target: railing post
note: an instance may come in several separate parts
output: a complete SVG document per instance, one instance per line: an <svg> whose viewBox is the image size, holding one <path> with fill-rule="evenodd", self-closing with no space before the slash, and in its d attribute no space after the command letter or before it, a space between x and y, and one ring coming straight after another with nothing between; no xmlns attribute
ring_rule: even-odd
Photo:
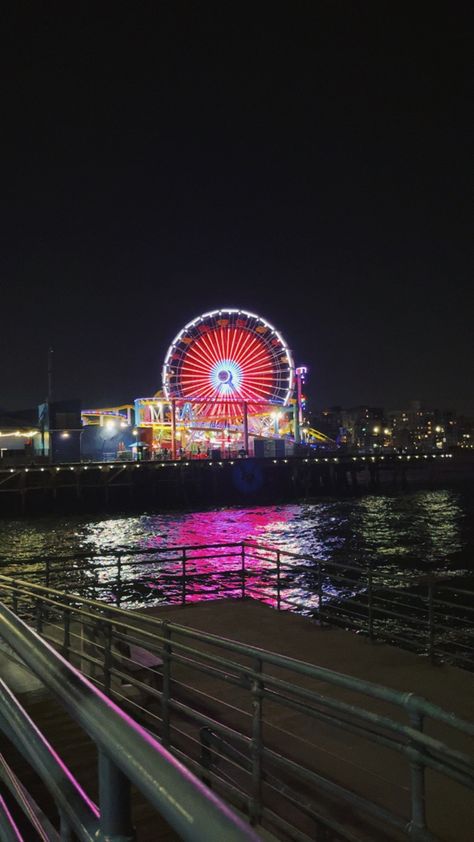
<svg viewBox="0 0 474 842"><path fill-rule="evenodd" d="M252 825L256 825L260 821L261 809L262 756L263 745L262 738L262 716L263 688L261 679L257 676L252 682L252 734L251 747L252 769L252 793L250 801L250 821ZM254 672L260 674L262 669L262 663L260 659L256 659L254 663Z"/></svg>
<svg viewBox="0 0 474 842"><path fill-rule="evenodd" d="M245 597L245 576L246 572L245 567L245 544L242 540L241 547L241 598L244 599Z"/></svg>
<svg viewBox="0 0 474 842"><path fill-rule="evenodd" d="M369 639L372 640L374 631L373 604L373 586L372 565L370 560L368 564L367 577L367 583L368 591L367 589L368 609L368 631Z"/></svg>
<svg viewBox="0 0 474 842"><path fill-rule="evenodd" d="M73 842L74 836L73 831L68 819L62 811L59 811L60 825L60 838L61 842Z"/></svg>
<svg viewBox="0 0 474 842"><path fill-rule="evenodd" d="M415 839L424 837L426 830L425 789L425 767L423 762L419 758L410 760L411 796L411 812L410 833ZM423 730L423 716L416 710L409 711L410 726L421 733ZM416 745L414 747L418 753L420 748Z"/></svg>
<svg viewBox="0 0 474 842"><path fill-rule="evenodd" d="M202 781L210 788L212 788L212 779L208 773L212 770L213 756L211 742L212 734L211 729L207 726L200 728L201 757Z"/></svg>
<svg viewBox="0 0 474 842"><path fill-rule="evenodd" d="M134 842L134 833L131 818L131 804L130 781L103 751L99 751L99 798L101 831L104 839L109 839L114 842Z"/></svg>
<svg viewBox="0 0 474 842"><path fill-rule="evenodd" d="M48 557L46 558L45 567L45 583L46 587L50 587L50 558Z"/></svg>
<svg viewBox="0 0 474 842"><path fill-rule="evenodd" d="M161 704L162 726L162 743L165 747L169 747L170 741L169 703L170 697L171 665L171 648L170 633L168 625L165 621L163 624L163 635L165 639L163 646L163 673L162 671L163 678Z"/></svg>
<svg viewBox="0 0 474 842"><path fill-rule="evenodd" d="M43 628L43 619L42 612L43 604L41 599L36 599L36 631L41 635Z"/></svg>
<svg viewBox="0 0 474 842"><path fill-rule="evenodd" d="M121 603L122 579L122 558L120 552L117 557L117 573L116 596L116 604L119 608Z"/></svg>
<svg viewBox="0 0 474 842"><path fill-rule="evenodd" d="M93 589L92 593L92 597L93 599L97 599L98 579L98 568L94 566L93 570L92 589Z"/></svg>
<svg viewBox="0 0 474 842"><path fill-rule="evenodd" d="M182 550L182 596L181 602L182 600L182 605L186 605L186 560L187 562L186 550L184 547Z"/></svg>
<svg viewBox="0 0 474 842"><path fill-rule="evenodd" d="M428 587L428 653L431 663L434 663L435 659L435 634L434 595L434 584L431 580Z"/></svg>
<svg viewBox="0 0 474 842"><path fill-rule="evenodd" d="M281 607L281 555L280 550L277 550L276 553L277 581L277 610L280 611Z"/></svg>
<svg viewBox="0 0 474 842"><path fill-rule="evenodd" d="M63 656L67 659L69 659L70 639L70 624L71 612L69 608L64 608L64 626L63 649Z"/></svg>
<svg viewBox="0 0 474 842"><path fill-rule="evenodd" d="M112 648L112 625L108 622L105 629L104 656L103 676L104 682L104 693L110 696L111 682Z"/></svg>
<svg viewBox="0 0 474 842"><path fill-rule="evenodd" d="M321 562L319 559L318 564L317 589L318 599L318 606L319 620L321 626L323 623L323 598L322 579Z"/></svg>

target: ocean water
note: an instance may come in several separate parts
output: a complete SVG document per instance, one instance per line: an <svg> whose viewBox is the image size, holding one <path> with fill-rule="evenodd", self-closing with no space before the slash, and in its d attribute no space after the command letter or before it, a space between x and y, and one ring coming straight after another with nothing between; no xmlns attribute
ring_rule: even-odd
<svg viewBox="0 0 474 842"><path fill-rule="evenodd" d="M370 561L379 572L401 570L408 577L431 571L454 576L471 577L474 573L474 493L445 489L395 495L368 495L355 499L329 499L311 503L242 508L226 508L195 512L180 511L136 516L73 516L0 520L0 558L3 563L41 556L61 556L82 552L95 556L106 550L151 548L253 539L299 553L310 554L321 560L364 565Z"/></svg>

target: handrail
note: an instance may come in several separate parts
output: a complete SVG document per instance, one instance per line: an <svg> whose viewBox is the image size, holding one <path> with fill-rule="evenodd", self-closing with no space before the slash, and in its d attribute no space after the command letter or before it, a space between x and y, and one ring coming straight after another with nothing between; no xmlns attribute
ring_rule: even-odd
<svg viewBox="0 0 474 842"><path fill-rule="evenodd" d="M358 567L352 563L321 559L248 538L240 542L223 541L201 545L131 548L120 547L62 556L31 557L9 563L0 559L0 570L7 568L9 575L20 568L28 580L95 595L103 593L106 600L135 606L145 596L140 584L148 588L146 598L156 603L156 591L148 586L150 577L159 577L163 588L158 601L185 604L189 597L198 598L207 591L207 577L217 594L248 597L272 604L279 610L302 611L323 623L352 628L369 636L428 655L432 661L439 658L469 669L474 667L471 638L474 618L474 607L467 604L474 591L447 587L445 576L423 576L409 580L415 591L406 590L399 577L385 572L379 577L376 566L370 563ZM442 599L453 592L460 599Z"/></svg>
<svg viewBox="0 0 474 842"><path fill-rule="evenodd" d="M206 544L182 545L169 545L162 547L129 548L122 546L112 549L107 548L86 552L57 555L28 556L23 558L12 560L0 554L0 569L17 567L24 568L31 564L45 566L52 562L62 566L65 562L99 558L100 562L95 565L89 565L87 570L106 569L117 565L102 559L119 559L127 565L177 562L181 560L181 553L209 549L246 548L260 550L274 555L316 563L323 568L345 571L349 570L359 574L366 572L366 567L338 561L322 559L307 553L299 553L276 546L257 541L247 539L239 542L217 542ZM438 577L434 576L419 576L419 584L436 583L444 590L457 593L463 593L472 596L473 592L466 589L454 589L443 583L446 579L445 575ZM152 558L149 563L147 556L166 555L175 552L180 554L177 558L171 559L167 558L159 559ZM269 560L264 556L255 556L259 560ZM394 583L400 585L399 578L394 576ZM220 558L217 554L203 558ZM197 560L201 557L189 557L189 561ZM230 554L224 557L238 557L238 554ZM288 573L299 569L291 566ZM127 560L140 557L137 562ZM413 579L412 583L417 584L418 579Z"/></svg>
<svg viewBox="0 0 474 842"><path fill-rule="evenodd" d="M51 823L7 763L4 757L0 753L0 778L4 784L11 793L37 833L42 842L60 842L60 836Z"/></svg>
<svg viewBox="0 0 474 842"><path fill-rule="evenodd" d="M142 635L151 637L156 641L158 635L149 633L149 629L157 629L162 633L165 628L168 634L175 634L212 645L219 648L254 659L258 659L298 674L307 676L393 704L434 718L474 736L474 723L468 722L445 710L414 693L405 693L371 682L321 667L255 646L243 643L186 626L139 611L130 611L99 601L73 594L69 594L50 588L5 576L0 574L0 592L3 585L13 592L29 595L32 591L35 596L41 595L44 602L63 608L65 601L69 604L81 604L118 618L123 618L125 627L138 629ZM56 604L52 597L58 597ZM77 613L81 613L81 609L76 608Z"/></svg>
<svg viewBox="0 0 474 842"><path fill-rule="evenodd" d="M0 634L7 643L55 695L98 746L101 754L100 774L102 787L101 798L101 831L106 835L109 830L103 823L115 824L110 802L121 793L107 791L107 780L119 782L123 777L133 783L184 839L234 840L241 842L245 839L255 842L259 839L258 835L240 819L154 738L60 655L44 640L6 606L0 602Z"/></svg>
<svg viewBox="0 0 474 842"><path fill-rule="evenodd" d="M15 822L10 812L4 799L0 792L0 838L6 842L22 842L22 837L21 837Z"/></svg>
<svg viewBox="0 0 474 842"><path fill-rule="evenodd" d="M205 714L195 702L183 701L175 693L180 685L185 692L194 686L173 681L174 691L169 683L172 664L187 666L200 676L208 675L249 692L257 712L264 700L303 714L312 721L348 732L404 757L410 768L412 824L402 823L405 831L417 839L428 839L424 817L424 769L431 768L463 786L472 787L474 780L473 757L458 749L459 737L453 746L422 731L426 716L450 726L467 735L474 735L474 725L412 693L404 693L281 655L138 612L132 612L101 602L1 576L0 590L27 608L31 602L34 620L48 637L56 627L54 615L64 622L64 636L48 638L71 657L80 658L100 686L122 703L130 704L120 693L120 682L124 681L161 705L161 718L151 717L158 723L165 744L169 746L170 713L182 715L196 724L209 727L251 749L253 778L258 781L258 757L275 764L287 775L300 774L311 785L341 799L366 815L400 828L401 817L317 774L308 767L296 764L258 738L249 739L246 728L237 732L225 724L226 703L222 702L221 713ZM114 641L127 643L161 656L164 662L160 672L162 686L143 684L144 679L129 673L127 664L138 666L133 655L121 656L121 665L110 661L111 646ZM407 713L407 724L354 704L315 691L297 677L311 678L394 705ZM249 806L258 817L258 809L274 820L275 816L264 803L251 800ZM196 761L173 741L173 752L196 769ZM285 681L267 667L277 667L291 673ZM88 651L81 642L83 634L94 648ZM131 708L146 716L148 712L131 702ZM203 694L202 700L217 703L219 699ZM221 776L217 774L216 782L224 786ZM147 674L151 678L156 674L151 667ZM221 650L211 655L210 647Z"/></svg>
<svg viewBox="0 0 474 842"><path fill-rule="evenodd" d="M3 680L0 679L0 712L2 720L1 726L38 774L47 776L48 787L61 812L65 814L81 840L87 840L91 842L100 837L99 811L96 805L91 801L61 760L51 745L42 734L15 697Z"/></svg>
<svg viewBox="0 0 474 842"><path fill-rule="evenodd" d="M41 561L49 560L58 561L80 560L89 558L93 555L103 557L115 557L121 555L133 556L136 555L151 555L179 551L183 549L182 545L168 545L165 547L154 547L132 548L121 546L112 549L106 548L97 552L84 552L68 553L63 555L45 556L41 556ZM240 547L242 542L216 542L203 545L186 545L186 549L191 550L210 549ZM30 563L38 563L38 556L27 556L23 558L12 561L7 557L0 554L0 564L17 565L21 566Z"/></svg>

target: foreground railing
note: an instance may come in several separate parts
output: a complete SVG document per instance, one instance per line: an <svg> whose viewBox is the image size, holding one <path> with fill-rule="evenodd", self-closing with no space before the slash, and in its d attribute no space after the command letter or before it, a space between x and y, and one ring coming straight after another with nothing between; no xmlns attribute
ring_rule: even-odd
<svg viewBox="0 0 474 842"><path fill-rule="evenodd" d="M0 595L94 683L161 739L162 744L229 800L281 838L307 842L324 832L329 839L399 839L406 836L419 841L446 837L468 841L462 830L470 825L470 792L474 787L474 725L410 693L404 693L163 620L1 576ZM22 656L29 652L16 648Z"/></svg>
<svg viewBox="0 0 474 842"><path fill-rule="evenodd" d="M0 561L0 569L11 576L19 573L23 579L61 589L71 589L84 596L132 608L144 605L185 604L206 599L252 597L281 610L297 611L326 623L353 629L366 634L371 638L382 640L470 669L474 668L474 591L435 575L412 577L408 571L387 571L374 564L360 565L322 560L312 555L296 553L258 542L245 541L202 545L166 547L76 554L63 557L44 557L13 562Z"/></svg>
<svg viewBox="0 0 474 842"><path fill-rule="evenodd" d="M0 767L0 777L28 817L33 819L33 825L40 838L70 840L73 832L79 840L121 842L133 839L131 812L130 785L134 785L169 823L181 838L192 840L210 839L257 840L258 836L236 816L155 739L116 705L7 607L0 603L0 637L42 681L98 746L99 808L91 801L4 682L0 680L0 726L40 776L54 799L61 817L60 835L51 830L49 818L43 815L23 788L4 759ZM3 799L0 805L0 826L5 839L21 839L6 803Z"/></svg>

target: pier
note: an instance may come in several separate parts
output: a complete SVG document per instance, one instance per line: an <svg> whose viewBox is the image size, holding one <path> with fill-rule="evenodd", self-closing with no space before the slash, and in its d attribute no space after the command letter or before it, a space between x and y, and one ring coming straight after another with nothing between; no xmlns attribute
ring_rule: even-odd
<svg viewBox="0 0 474 842"><path fill-rule="evenodd" d="M264 504L338 494L357 494L365 491L396 490L453 483L472 478L474 454L426 453L370 455L335 453L275 458L249 458L239 459L142 461L46 464L23 466L0 466L0 516L61 512L130 511L171 508L201 508L224 505Z"/></svg>

